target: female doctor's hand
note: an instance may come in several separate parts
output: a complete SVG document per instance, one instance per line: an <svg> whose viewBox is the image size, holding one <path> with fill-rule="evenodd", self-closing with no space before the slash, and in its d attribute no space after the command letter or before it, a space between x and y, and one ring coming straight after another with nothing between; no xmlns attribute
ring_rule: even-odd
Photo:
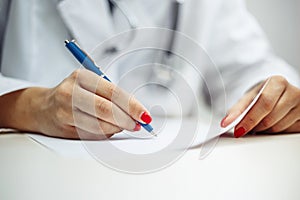
<svg viewBox="0 0 300 200"><path fill-rule="evenodd" d="M12 122L7 122L9 128L15 128L26 131L38 132L50 136L76 139L80 137L82 139L103 139L123 130L138 131L141 127L136 121L146 123L150 123L152 119L145 108L136 99L113 84L93 73L85 69L81 69L75 71L58 86L50 89L42 88L30 88L14 93L15 97L10 99L17 99L16 105L7 105L7 115L12 115ZM13 112L9 114L9 107L16 107ZM0 102L5 101L0 96ZM7 98L5 102L10 102Z"/></svg>
<svg viewBox="0 0 300 200"><path fill-rule="evenodd" d="M251 131L258 132L274 133L283 132L300 132L300 89L292 85L284 78L280 76L274 76L270 78L268 83L257 102L239 124L235 128L234 134L237 138L243 136ZM221 125L222 127L226 127L238 117L247 107L258 93L264 84L263 82L252 89L240 99L240 101L230 109L227 116L222 120Z"/></svg>

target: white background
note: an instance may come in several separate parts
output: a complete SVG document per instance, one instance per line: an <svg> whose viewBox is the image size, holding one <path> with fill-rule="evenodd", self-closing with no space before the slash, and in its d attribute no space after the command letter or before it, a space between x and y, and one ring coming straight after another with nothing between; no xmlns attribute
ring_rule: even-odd
<svg viewBox="0 0 300 200"><path fill-rule="evenodd" d="M287 62L296 67L300 71L300 0L246 0L250 11L257 19L263 28L267 35L277 55L283 57Z"/></svg>

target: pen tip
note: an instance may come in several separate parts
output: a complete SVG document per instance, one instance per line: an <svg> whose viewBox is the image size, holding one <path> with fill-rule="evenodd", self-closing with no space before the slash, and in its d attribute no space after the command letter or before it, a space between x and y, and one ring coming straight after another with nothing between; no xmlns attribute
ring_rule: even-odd
<svg viewBox="0 0 300 200"><path fill-rule="evenodd" d="M153 131L149 132L152 133L150 134L156 137L157 137L157 134Z"/></svg>

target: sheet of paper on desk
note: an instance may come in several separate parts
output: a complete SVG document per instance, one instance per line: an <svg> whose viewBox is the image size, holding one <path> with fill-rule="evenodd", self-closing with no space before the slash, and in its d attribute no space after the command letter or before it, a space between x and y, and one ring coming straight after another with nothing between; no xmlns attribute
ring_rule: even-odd
<svg viewBox="0 0 300 200"><path fill-rule="evenodd" d="M110 140L100 141L81 141L51 138L39 135L29 134L32 139L52 150L64 156L71 157L88 158L92 158L94 152L90 152L96 145L98 149L103 149L104 152L110 151L111 146L121 151L134 154L141 154L139 155L155 153L175 143L177 144L176 148L188 148L197 145L202 144L207 141L229 131L240 122L257 101L268 82L264 86L245 111L231 124L225 128L221 128L219 124L221 119L217 118L214 122L208 123L204 121L200 121L195 119L190 119L182 118L174 119L170 118L166 119L155 119L153 122L153 126L158 133L158 137L155 138L145 131L143 131L136 133L130 133L126 132L113 136ZM107 145L108 143L112 146Z"/></svg>
<svg viewBox="0 0 300 200"><path fill-rule="evenodd" d="M60 139L43 136L41 135L29 134L29 136L37 142L50 149L64 156L71 157L88 158L92 158L93 154L91 151L90 146L94 146L96 145L98 149L103 149L103 151L110 152L106 144L109 143L122 151L134 154L149 154L154 153L163 149L172 143L177 138L179 134L188 134L193 131L190 138L189 137L190 141L186 141L186 143L179 146L183 148L193 142L193 133L197 130L206 133L209 127L206 123L202 122L198 122L194 119L169 119L155 118L152 124L158 134L158 137L155 137L143 130L139 132L134 133L126 132L125 131L119 134L117 134L108 140L100 141L84 141L76 140ZM186 127L184 131L180 129L182 129L182 123ZM205 138L201 138L201 140L205 140Z"/></svg>

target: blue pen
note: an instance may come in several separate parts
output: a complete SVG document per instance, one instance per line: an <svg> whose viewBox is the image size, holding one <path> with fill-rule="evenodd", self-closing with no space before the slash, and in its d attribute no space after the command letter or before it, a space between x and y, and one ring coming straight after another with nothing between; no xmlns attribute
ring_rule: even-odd
<svg viewBox="0 0 300 200"><path fill-rule="evenodd" d="M67 48L80 63L87 69L97 74L108 81L111 82L109 78L105 75L95 63L88 55L89 54L85 53L74 41L65 40L65 45ZM154 136L157 136L153 130L153 128L150 124L146 124L139 122L138 122L142 127Z"/></svg>

